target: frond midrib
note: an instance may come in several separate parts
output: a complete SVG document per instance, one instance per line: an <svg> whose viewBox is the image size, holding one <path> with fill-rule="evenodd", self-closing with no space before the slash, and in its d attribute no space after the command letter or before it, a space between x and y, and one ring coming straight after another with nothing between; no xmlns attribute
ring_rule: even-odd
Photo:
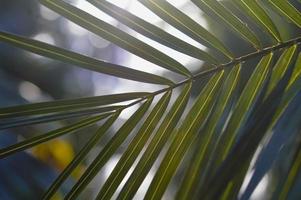
<svg viewBox="0 0 301 200"><path fill-rule="evenodd" d="M229 67L232 67L236 65L244 62L256 57L261 56L261 57L271 52L273 52L279 50L283 48L287 48L296 44L299 45L301 42L301 36L300 36L275 45L263 48L263 49L247 54L233 59L229 62L216 65L212 68L205 71L202 71L198 73L193 75L190 77L172 85L168 87L158 90L143 97L127 105L126 105L119 109L122 110L132 106L145 100L168 91L170 91L175 88L182 86L187 83L190 82L197 80L204 77L205 76L213 74L225 69Z"/></svg>

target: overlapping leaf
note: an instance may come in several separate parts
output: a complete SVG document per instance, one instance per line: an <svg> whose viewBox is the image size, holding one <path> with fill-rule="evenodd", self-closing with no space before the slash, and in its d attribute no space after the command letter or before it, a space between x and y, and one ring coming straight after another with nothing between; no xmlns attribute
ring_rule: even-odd
<svg viewBox="0 0 301 200"><path fill-rule="evenodd" d="M231 32L235 32L259 50L236 59L221 39L185 14L166 0L138 0L145 6L175 28L202 44L218 51L230 58L230 62L221 64L215 59L216 55L205 52L146 21L108 1L92 0L88 1L120 22L151 39L185 54L215 65L207 70L193 75L180 63L182 58L174 59L121 30L62 0L39 0L42 4L97 35L116 44L132 53L168 70L186 76L181 82L174 83L164 77L105 62L51 45L5 32L0 30L0 40L26 50L70 64L76 65L86 69L140 82L166 85L166 88L150 93L128 93L68 100L64 100L0 108L0 129L36 124L78 117L83 118L74 124L25 140L0 150L0 158L29 148L65 134L90 126L103 119L108 118L88 141L58 178L52 184L43 198L51 199L77 166L82 163L88 154L113 124L123 109L144 102L140 107L118 130L100 152L68 194L65 199L76 199L95 176L133 132L133 136L121 158L97 195L96 199L111 199L115 193L118 199L132 199L136 193L162 151L167 148L167 152L162 158L144 199L161 199L178 169L182 167L181 162L188 151L193 152L193 156L188 164L184 178L176 194L176 199L188 199L201 197L205 199L237 199L239 190L244 179L255 151L265 136L269 139L266 147L259 155L260 160L271 161L277 154L268 159L265 150L277 146L274 150L278 151L281 145L287 141L289 134L278 134L287 131L296 133L300 128L300 102L301 72L301 55L295 61L295 56L299 51L300 36L286 41L279 34L281 28L271 17L276 13L301 28L301 16L294 4L287 1L266 0L261 2L249 0L234 0L227 7L218 0L191 0L214 20L227 26ZM300 167L300 148L298 148L293 161L289 166L288 177L278 187L279 191L275 192L273 198L286 199L295 186L297 173ZM261 38L254 34L251 27L244 23L245 17L249 18L255 25L265 30L270 43L273 40L278 42L261 49ZM244 67L256 59L261 60L252 73L246 85L240 84L239 79L243 80L246 72L241 73ZM197 100L189 96L193 85L200 86L192 80L209 78ZM180 86L184 87L171 107L167 110L171 97L171 91ZM256 179L241 197L248 198L260 179ZM155 95L164 94L151 111L146 114ZM122 184L126 175L132 167L133 171L118 195L116 191ZM195 103L186 114L185 107L190 98ZM267 164L265 171L261 174L255 171L255 175L260 178L271 168ZM134 132L136 125L145 118L143 125ZM275 66L271 59L281 53ZM222 81L227 67L229 72L223 85ZM239 16L234 12L238 7L241 11ZM135 102L124 105L122 103L130 100ZM187 117L180 120L184 112ZM281 135L282 141L275 141ZM139 156L144 146L146 150ZM233 5L236 9L227 9ZM135 160L138 164L133 168Z"/></svg>
<svg viewBox="0 0 301 200"><path fill-rule="evenodd" d="M41 3L46 6L65 17L81 26L90 31L118 45L134 54L138 55L147 60L167 69L186 76L191 76L191 73L180 63L154 48L115 27L75 7L63 1L59 0L40 0Z"/></svg>

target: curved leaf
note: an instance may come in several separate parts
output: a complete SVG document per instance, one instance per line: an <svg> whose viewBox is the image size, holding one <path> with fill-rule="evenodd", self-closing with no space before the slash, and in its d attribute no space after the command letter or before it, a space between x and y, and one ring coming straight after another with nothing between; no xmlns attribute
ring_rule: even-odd
<svg viewBox="0 0 301 200"><path fill-rule="evenodd" d="M277 84L280 79L281 81L281 79L285 73L293 58L297 45L294 45L284 51L273 68L272 74L270 80L266 94L268 95L274 88Z"/></svg>
<svg viewBox="0 0 301 200"><path fill-rule="evenodd" d="M293 5L288 2L290 1L285 1L271 0L267 0L275 9L280 15L285 17L290 21L294 23L299 27L301 27L301 17L300 13Z"/></svg>
<svg viewBox="0 0 301 200"><path fill-rule="evenodd" d="M246 16L253 19L256 23L257 24L261 26L266 32L270 33L270 34L277 42L281 42L282 40L280 35L276 26L273 22L272 20L262 7L254 0L233 0L232 2L240 9L246 12L249 15L244 15Z"/></svg>
<svg viewBox="0 0 301 200"><path fill-rule="evenodd" d="M233 144L235 139L241 128L245 123L257 99L261 92L269 70L271 61L274 53L270 53L262 58L258 64L252 75L248 81L243 91L233 112L225 131L221 137L219 145L217 148L216 153L215 164L220 162L224 159L231 148Z"/></svg>
<svg viewBox="0 0 301 200"><path fill-rule="evenodd" d="M146 21L115 5L107 1L97 0L88 0L91 4L95 5L95 6L124 24L130 27L136 31L158 42L185 54L193 57L211 63L216 64L219 62L206 52L174 36L152 24Z"/></svg>
<svg viewBox="0 0 301 200"><path fill-rule="evenodd" d="M192 199L193 195L195 195L196 189L198 185L198 181L201 173L204 174L204 171L203 171L206 160L211 154L214 148L214 144L219 134L216 131L216 127L222 116L225 109L228 104L231 104L231 98L232 98L239 79L241 69L241 65L236 65L231 71L222 87L214 109L212 115L209 119L204 130L200 130L201 137L200 141L197 145L194 155L190 163L185 175L182 183L180 186L175 199L181 200L182 199Z"/></svg>
<svg viewBox="0 0 301 200"><path fill-rule="evenodd" d="M193 2L206 13L210 16L216 17L220 20L216 20L216 21L221 23L222 24L226 24L230 26L232 31L233 30L237 33L244 39L252 44L256 49L260 49L261 47L260 41L259 41L257 37L242 21L216 0L192 0L192 2Z"/></svg>
<svg viewBox="0 0 301 200"><path fill-rule="evenodd" d="M71 162L58 177L52 184L47 191L43 196L42 200L50 200L57 191L61 185L70 175L74 170L84 159L91 150L99 141L102 137L117 119L120 113L118 112L117 112L106 121L96 132L88 141L85 145L80 151L73 159Z"/></svg>
<svg viewBox="0 0 301 200"><path fill-rule="evenodd" d="M208 116L216 99L215 97L218 93L224 75L224 71L221 71L213 76L209 81L195 102L191 109L186 116L171 144L158 169L149 187L144 199L148 200L153 199L151 200L161 199L172 177L175 172L188 149L197 136L197 133L201 126L205 123Z"/></svg>
<svg viewBox="0 0 301 200"><path fill-rule="evenodd" d="M283 187L279 196L279 200L284 200L288 199L288 195L293 186L297 179L299 173L301 169L301 155L300 144L298 147L298 150L293 162L286 180L285 179L284 187Z"/></svg>
<svg viewBox="0 0 301 200"><path fill-rule="evenodd" d="M5 148L1 149L0 150L0 158L3 158L11 154L21 151L25 150L34 146L45 142L68 133L72 132L91 125L109 116L111 114L103 114L103 115L92 117L79 121L75 123L49 132L23 141Z"/></svg>
<svg viewBox="0 0 301 200"><path fill-rule="evenodd" d="M61 112L53 114L45 115L41 116L41 115L33 117L24 118L5 119L0 122L0 130L2 129L6 129L15 127L24 126L42 123L61 120L66 119L71 119L71 118L87 116L87 115L100 114L100 113L105 114L109 112L119 110L125 108L122 106L109 106L107 107L95 108L76 111L66 112Z"/></svg>
<svg viewBox="0 0 301 200"><path fill-rule="evenodd" d="M151 168L160 153L166 144L177 124L185 108L190 96L191 86L191 82L188 82L182 90L181 94L180 94L167 114L160 125L157 131L150 142L135 168L116 199L123 200L128 199L128 200L132 199L135 194Z"/></svg>
<svg viewBox="0 0 301 200"><path fill-rule="evenodd" d="M81 192L89 183L99 171L116 151L118 148L124 141L135 127L137 124L145 114L149 107L152 101L152 99L150 99L145 102L123 125L105 146L86 170L79 180L73 187L70 192L66 195L65 199L76 199L77 197Z"/></svg>
<svg viewBox="0 0 301 200"><path fill-rule="evenodd" d="M96 199L111 199L113 195L130 168L131 168L134 162L146 144L156 126L159 122L165 111L170 100L171 92L167 92L160 100L149 115L129 145L126 151L125 151L112 172L104 184Z"/></svg>
<svg viewBox="0 0 301 200"><path fill-rule="evenodd" d="M174 83L169 80L165 78L159 76L144 72L121 66L99 60L57 47L46 43L19 36L13 34L0 31L0 41L8 43L31 52L67 63L73 64L82 68L122 78L136 81L156 84L167 85L171 85Z"/></svg>
<svg viewBox="0 0 301 200"><path fill-rule="evenodd" d="M222 42L200 25L179 10L165 0L138 0L143 4L164 20L173 26L192 38L200 43L204 45L215 49L221 52L229 58L233 58L232 53L226 48Z"/></svg>
<svg viewBox="0 0 301 200"><path fill-rule="evenodd" d="M105 39L112 42L117 45L127 50L132 53L141 57L164 68L186 76L191 76L191 73L181 64L175 60L163 53L141 41L121 30L91 15L63 1L59 0L39 0L42 4L77 24Z"/></svg>
<svg viewBox="0 0 301 200"><path fill-rule="evenodd" d="M109 95L82 98L67 100L58 100L46 102L27 104L15 106L10 107L0 108L0 119L14 117L25 116L29 115L42 114L54 112L69 111L75 109L81 109L91 107L107 105L136 99L144 97L150 94L148 93L125 93Z"/></svg>

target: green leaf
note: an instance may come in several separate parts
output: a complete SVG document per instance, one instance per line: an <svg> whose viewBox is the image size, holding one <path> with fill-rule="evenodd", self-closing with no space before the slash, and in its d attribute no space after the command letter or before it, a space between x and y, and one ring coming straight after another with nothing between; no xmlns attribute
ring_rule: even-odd
<svg viewBox="0 0 301 200"><path fill-rule="evenodd" d="M201 60L203 60L209 63L216 64L219 62L206 52L174 36L152 24L144 20L117 6L107 1L97 0L87 0L92 4L104 12L108 14L124 24L147 37L160 43L164 45L174 49L185 54Z"/></svg>
<svg viewBox="0 0 301 200"><path fill-rule="evenodd" d="M86 29L107 40L110 41L134 54L139 56L147 60L164 68L183 75L190 77L191 73L180 63L154 48L141 41L121 30L91 15L63 1L59 0L39 0L42 4L70 20Z"/></svg>
<svg viewBox="0 0 301 200"><path fill-rule="evenodd" d="M238 133L245 123L255 103L263 88L269 70L270 64L274 53L269 53L268 55L264 56L258 64L247 83L238 101L227 126L222 136L221 137L220 142L217 148L216 152L215 165L216 165L222 161L230 150Z"/></svg>
<svg viewBox="0 0 301 200"><path fill-rule="evenodd" d="M223 43L199 24L197 23L165 0L138 0L143 4L160 17L167 22L184 33L200 43L204 45L215 49L221 52L229 58L233 59L233 54L225 47Z"/></svg>
<svg viewBox="0 0 301 200"><path fill-rule="evenodd" d="M153 99L150 99L145 102L123 125L105 146L86 170L79 180L73 187L70 192L66 195L65 199L67 200L76 199L77 197L85 188L99 171L111 157L116 151L119 147L129 135L135 127L137 124L145 114L151 104L152 100Z"/></svg>
<svg viewBox="0 0 301 200"><path fill-rule="evenodd" d="M176 126L185 108L190 96L191 86L193 85L189 81L182 90L182 91L163 120L155 134L146 149L135 168L116 199L123 200L128 199L128 200L132 199L143 181L162 150L165 146L172 133Z"/></svg>
<svg viewBox="0 0 301 200"><path fill-rule="evenodd" d="M0 41L8 43L15 46L37 54L68 63L73 64L82 68L106 74L113 76L122 78L136 81L156 84L167 85L171 85L174 83L169 80L165 78L155 75L148 73L117 65L99 60L57 47L46 43L19 36L13 34L0 31Z"/></svg>
<svg viewBox="0 0 301 200"><path fill-rule="evenodd" d="M261 49L261 45L255 34L249 29L247 25L243 22L220 3L218 1L214 0L192 0L193 4L194 3L208 15L213 17L217 17L216 21L221 23L223 25L227 25L231 27L230 31L231 30L232 30L239 34L242 38L249 42L257 49Z"/></svg>
<svg viewBox="0 0 301 200"><path fill-rule="evenodd" d="M274 88L277 84L280 79L282 78L291 62L295 52L297 45L294 45L284 51L273 68L272 75L269 82L268 89L266 93L266 95L270 94L270 93Z"/></svg>
<svg viewBox="0 0 301 200"><path fill-rule="evenodd" d="M247 173L247 167L250 166L251 161L260 143L268 131L271 122L276 111L279 106L287 84L292 73L292 66L285 74L281 80L266 99L259 101L258 105L252 113L245 126L244 133L239 138L220 166L214 171L214 175L210 178L203 190L204 199L218 199L225 190L227 185L233 181L233 178L241 173ZM289 109L286 110L286 113L281 123L283 126L277 131L290 127L291 131L296 132L298 131L297 124L300 124L300 117L290 117L295 115L300 116L301 107L296 107L296 103L298 104L301 96L299 91L299 93L291 104ZM241 178L241 182L243 182L243 175ZM291 124L291 126L287 126L287 124Z"/></svg>
<svg viewBox="0 0 301 200"><path fill-rule="evenodd" d="M271 123L270 127L271 129L275 127L274 126L280 118L287 108L287 107L291 101L297 94L301 85L301 54L300 52L295 63L294 69L289 82L287 85L286 90L284 94L281 102L279 107L276 112Z"/></svg>
<svg viewBox="0 0 301 200"><path fill-rule="evenodd" d="M217 140L219 135L216 131L216 127L218 124L225 110L227 105L231 103L234 93L236 87L239 79L241 69L241 65L239 64L232 69L222 87L214 109L212 114L208 120L205 128L200 133L201 135L200 142L198 142L192 159L187 170L182 183L180 186L176 196L178 200L183 199L192 199L193 195L195 194L200 175L205 173L203 170L207 160L210 156L213 151L215 145L214 144Z"/></svg>
<svg viewBox="0 0 301 200"><path fill-rule="evenodd" d="M280 15L281 16L283 16L290 21L294 23L299 27L301 27L301 17L300 13L293 5L288 2L290 1L285 1L271 0L267 0L269 2L275 9ZM266 0L262 1L265 2Z"/></svg>
<svg viewBox="0 0 301 200"><path fill-rule="evenodd" d="M299 144L297 153L296 154L293 162L291 167L290 168L289 172L284 184L282 185L285 187L283 187L279 196L279 200L284 200L288 199L288 195L290 191L293 187L297 180L298 175L301 169L301 153L300 144Z"/></svg>
<svg viewBox="0 0 301 200"><path fill-rule="evenodd" d="M113 195L130 168L131 168L134 162L151 136L152 132L156 127L164 113L170 100L171 92L167 92L160 100L157 104L152 110L148 117L135 136L132 140L127 149L123 154L112 172L104 184L96 199L111 199Z"/></svg>
<svg viewBox="0 0 301 200"><path fill-rule="evenodd" d="M105 114L109 112L117 110L124 109L124 107L122 106L110 106L108 107L94 108L90 109L86 109L78 111L64 112L54 113L56 114L42 115L44 116L38 115L39 116L21 118L5 119L0 122L0 130L5 129L17 127L31 125L61 120L75 118L90 115L103 113L101 114Z"/></svg>
<svg viewBox="0 0 301 200"><path fill-rule="evenodd" d="M109 116L111 114L104 114L98 116L92 117L82 120L70 125L54 130L49 132L23 141L5 148L0 149L0 158L2 158L6 157L11 154L21 151L25 150L32 147L50 140L63 135L80 129L94 124L95 123Z"/></svg>
<svg viewBox="0 0 301 200"><path fill-rule="evenodd" d="M149 187L144 199L148 200L153 199L151 200L161 199L172 177L179 165L185 154L194 140L196 139L197 133L201 126L205 123L208 116L216 99L220 86L224 76L224 71L221 71L213 76L203 90L197 99L189 112L186 116L170 146L157 171Z"/></svg>
<svg viewBox="0 0 301 200"><path fill-rule="evenodd" d="M247 13L245 16L250 18L254 20L258 26L259 25L261 27L274 38L277 42L281 42L282 40L277 28L270 17L269 16L261 6L254 0L235 0L233 1L232 1L238 8Z"/></svg>
<svg viewBox="0 0 301 200"><path fill-rule="evenodd" d="M301 53L299 53L296 61L295 64L294 70L288 85L287 88L288 89L294 84L292 83L296 83L297 81L301 76Z"/></svg>
<svg viewBox="0 0 301 200"><path fill-rule="evenodd" d="M47 191L43 196L42 200L50 200L57 191L62 184L71 174L78 165L83 162L83 161L87 155L95 146L99 141L102 137L117 119L120 113L121 112L117 112L106 121L96 132L89 140L80 151L73 159L72 161L56 179L52 184Z"/></svg>
<svg viewBox="0 0 301 200"><path fill-rule="evenodd" d="M54 101L37 103L27 104L15 106L10 107L0 108L0 119L7 118L23 116L50 113L54 112L69 111L75 109L82 109L92 107L107 105L136 99L145 97L150 93L137 92L139 93L125 93L109 95L82 98L67 100L58 100Z"/></svg>

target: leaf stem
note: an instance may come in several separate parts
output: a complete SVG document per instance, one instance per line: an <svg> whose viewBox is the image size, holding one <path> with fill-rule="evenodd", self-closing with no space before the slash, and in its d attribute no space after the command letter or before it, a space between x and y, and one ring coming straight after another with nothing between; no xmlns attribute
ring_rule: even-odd
<svg viewBox="0 0 301 200"><path fill-rule="evenodd" d="M271 52L292 46L293 45L299 45L301 42L301 37L296 37L285 42L279 43L275 45L268 47L262 49L233 59L230 62L217 65L215 67L205 71L202 71L188 78L181 81L170 86L154 92L146 95L143 97L133 102L118 109L118 110L122 110L129 107L134 105L146 99L152 98L157 95L165 92L170 91L175 88L183 85L186 83L194 81L211 74L216 73L227 68L246 61L250 59L254 58L258 56L263 56Z"/></svg>

